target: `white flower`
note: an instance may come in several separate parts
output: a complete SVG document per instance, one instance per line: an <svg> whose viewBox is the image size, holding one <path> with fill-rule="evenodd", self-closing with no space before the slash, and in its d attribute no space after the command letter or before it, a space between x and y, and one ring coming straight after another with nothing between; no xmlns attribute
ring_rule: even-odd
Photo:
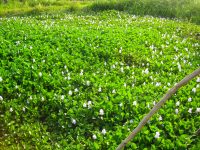
<svg viewBox="0 0 200 150"><path fill-rule="evenodd" d="M32 60L34 64L35 60L35 59L33 58Z"/></svg>
<svg viewBox="0 0 200 150"><path fill-rule="evenodd" d="M18 97L21 97L21 94L19 93L17 93Z"/></svg>
<svg viewBox="0 0 200 150"><path fill-rule="evenodd" d="M150 48L151 49L153 50L154 49L154 45L151 45Z"/></svg>
<svg viewBox="0 0 200 150"><path fill-rule="evenodd" d="M86 81L86 85L89 86L90 85L90 81Z"/></svg>
<svg viewBox="0 0 200 150"><path fill-rule="evenodd" d="M133 104L135 107L137 105L137 101L134 101Z"/></svg>
<svg viewBox="0 0 200 150"><path fill-rule="evenodd" d="M115 88L112 92L114 95L116 92Z"/></svg>
<svg viewBox="0 0 200 150"><path fill-rule="evenodd" d="M90 101L88 101L88 105L91 105L93 103Z"/></svg>
<svg viewBox="0 0 200 150"><path fill-rule="evenodd" d="M30 50L31 49L34 47L30 46Z"/></svg>
<svg viewBox="0 0 200 150"><path fill-rule="evenodd" d="M81 70L80 75L81 77L83 74L83 70Z"/></svg>
<svg viewBox="0 0 200 150"><path fill-rule="evenodd" d="M197 108L196 111L198 113L200 113L200 108Z"/></svg>
<svg viewBox="0 0 200 150"><path fill-rule="evenodd" d="M189 99L188 97L188 102L191 102L192 100L191 96Z"/></svg>
<svg viewBox="0 0 200 150"><path fill-rule="evenodd" d="M151 105L147 104L147 108L150 108L150 106Z"/></svg>
<svg viewBox="0 0 200 150"><path fill-rule="evenodd" d="M128 86L126 85L128 84L124 83L124 87Z"/></svg>
<svg viewBox="0 0 200 150"><path fill-rule="evenodd" d="M41 100L44 101L44 97L42 97Z"/></svg>
<svg viewBox="0 0 200 150"><path fill-rule="evenodd" d="M133 123L133 120L131 118L130 123Z"/></svg>
<svg viewBox="0 0 200 150"><path fill-rule="evenodd" d="M13 112L12 106L10 109L10 112Z"/></svg>
<svg viewBox="0 0 200 150"><path fill-rule="evenodd" d="M83 107L86 108L87 106L86 102L85 104L84 102Z"/></svg>
<svg viewBox="0 0 200 150"><path fill-rule="evenodd" d="M156 86L160 86L162 84L160 82L156 82Z"/></svg>
<svg viewBox="0 0 200 150"><path fill-rule="evenodd" d="M20 41L16 41L16 45L19 45L20 43Z"/></svg>
<svg viewBox="0 0 200 150"><path fill-rule="evenodd" d="M179 110L177 109L175 109L175 113L178 114Z"/></svg>
<svg viewBox="0 0 200 150"><path fill-rule="evenodd" d="M181 67L180 63L177 63L179 72L181 72Z"/></svg>
<svg viewBox="0 0 200 150"><path fill-rule="evenodd" d="M154 137L156 138L156 139L160 137L160 133L158 132L157 131Z"/></svg>
<svg viewBox="0 0 200 150"><path fill-rule="evenodd" d="M1 102L3 99L3 97L1 95L0 98Z"/></svg>
<svg viewBox="0 0 200 150"><path fill-rule="evenodd" d="M113 68L114 70L115 66L114 63L111 68Z"/></svg>
<svg viewBox="0 0 200 150"><path fill-rule="evenodd" d="M73 94L71 90L69 90L68 94L71 96Z"/></svg>
<svg viewBox="0 0 200 150"><path fill-rule="evenodd" d="M176 51L177 53L178 49L175 45L174 48Z"/></svg>
<svg viewBox="0 0 200 150"><path fill-rule="evenodd" d="M76 125L74 124L76 124L76 120L74 119L72 119L72 124Z"/></svg>
<svg viewBox="0 0 200 150"><path fill-rule="evenodd" d="M153 101L153 105L156 105L156 101Z"/></svg>
<svg viewBox="0 0 200 150"><path fill-rule="evenodd" d="M101 87L99 87L98 92L101 92L102 91Z"/></svg>
<svg viewBox="0 0 200 150"><path fill-rule="evenodd" d="M123 105L123 103L120 103L119 106L122 107Z"/></svg>
<svg viewBox="0 0 200 150"><path fill-rule="evenodd" d="M194 88L193 87L192 92L196 93L196 88Z"/></svg>
<svg viewBox="0 0 200 150"><path fill-rule="evenodd" d="M198 77L196 81L196 82L200 82L200 77Z"/></svg>
<svg viewBox="0 0 200 150"><path fill-rule="evenodd" d="M0 82L4 81L3 80L1 76L0 78Z"/></svg>
<svg viewBox="0 0 200 150"><path fill-rule="evenodd" d="M152 76L148 77L152 80L153 80L153 77Z"/></svg>
<svg viewBox="0 0 200 150"><path fill-rule="evenodd" d="M78 92L79 91L76 87L74 91L74 92Z"/></svg>
<svg viewBox="0 0 200 150"><path fill-rule="evenodd" d="M69 74L67 78L68 78L69 81L71 78Z"/></svg>
<svg viewBox="0 0 200 150"><path fill-rule="evenodd" d="M147 67L144 71L141 72L145 74L146 74L150 73L149 72Z"/></svg>
<svg viewBox="0 0 200 150"><path fill-rule="evenodd" d="M106 130L104 128L102 131L103 136L104 135L106 134Z"/></svg>
<svg viewBox="0 0 200 150"><path fill-rule="evenodd" d="M22 110L25 112L25 108L24 106Z"/></svg>
<svg viewBox="0 0 200 150"><path fill-rule="evenodd" d="M39 72L39 76L41 77L42 76L42 72Z"/></svg>
<svg viewBox="0 0 200 150"><path fill-rule="evenodd" d="M62 95L61 98L61 100L64 100L64 97L66 96Z"/></svg>
<svg viewBox="0 0 200 150"><path fill-rule="evenodd" d="M179 106L180 105L180 101L177 101L176 104L176 106Z"/></svg>
<svg viewBox="0 0 200 150"><path fill-rule="evenodd" d="M99 113L100 115L104 115L104 110L102 109L100 109Z"/></svg>
<svg viewBox="0 0 200 150"><path fill-rule="evenodd" d="M91 137L95 140L97 139L97 136L95 134Z"/></svg>
<svg viewBox="0 0 200 150"><path fill-rule="evenodd" d="M91 101L88 101L88 107L90 110L92 103Z"/></svg>
<svg viewBox="0 0 200 150"><path fill-rule="evenodd" d="M124 71L123 66L122 68L121 66L120 70L123 74Z"/></svg>
<svg viewBox="0 0 200 150"><path fill-rule="evenodd" d="M192 113L192 108L189 108L188 112L191 113Z"/></svg>
<svg viewBox="0 0 200 150"><path fill-rule="evenodd" d="M159 120L161 121L162 120L162 116L159 116Z"/></svg>

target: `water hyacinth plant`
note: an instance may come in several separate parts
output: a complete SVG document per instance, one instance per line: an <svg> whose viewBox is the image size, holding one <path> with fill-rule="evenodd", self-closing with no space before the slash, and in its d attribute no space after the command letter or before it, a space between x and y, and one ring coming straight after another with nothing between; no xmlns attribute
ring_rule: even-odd
<svg viewBox="0 0 200 150"><path fill-rule="evenodd" d="M200 27L196 25L162 18L154 18L149 16L141 17L116 11L109 11L90 15L78 15L74 14L62 15L44 15L32 17L20 17L0 18L0 112L0 146L6 149L10 148L45 149L115 149L120 142L135 128L144 116L158 101L164 93L186 75L200 66L200 42L195 35L200 32ZM199 93L199 76L174 95L148 123L138 135L127 145L127 149L185 149L193 147L199 143L199 138L194 134L200 126L199 103L200 91Z"/></svg>

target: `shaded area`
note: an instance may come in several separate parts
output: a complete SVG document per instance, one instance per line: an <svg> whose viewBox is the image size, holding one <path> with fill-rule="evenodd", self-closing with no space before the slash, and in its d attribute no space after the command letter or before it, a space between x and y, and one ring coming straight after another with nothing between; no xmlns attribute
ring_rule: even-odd
<svg viewBox="0 0 200 150"><path fill-rule="evenodd" d="M168 1L164 0L123 0L115 1L117 0L112 0L110 1L98 1L92 4L90 7L91 10L95 11L112 10L125 11L132 14L139 15L150 15L158 17L173 18L179 18L190 21L195 23L200 24L200 1L196 0L169 0Z"/></svg>
<svg viewBox="0 0 200 150"><path fill-rule="evenodd" d="M67 13L72 12L91 13L108 10L114 10L123 11L127 12L131 14L143 16L145 15L149 15L157 17L172 18L178 18L192 22L200 25L200 0L167 0L169 1L163 0L108 0L81 0L77 1L63 0L39 0L41 1L33 0L0 0L0 17L17 16L37 15L45 13L51 13L56 14L61 12Z"/></svg>

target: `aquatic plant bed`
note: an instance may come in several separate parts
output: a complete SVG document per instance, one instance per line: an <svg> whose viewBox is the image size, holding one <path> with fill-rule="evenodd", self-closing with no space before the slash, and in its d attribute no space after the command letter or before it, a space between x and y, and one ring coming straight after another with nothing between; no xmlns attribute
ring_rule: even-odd
<svg viewBox="0 0 200 150"><path fill-rule="evenodd" d="M200 66L200 43L199 39L200 27L196 25L182 22L177 20L168 20L163 18L143 17L135 16L115 11L97 13L96 15L78 15L74 14L64 15L46 15L31 17L0 18L0 148L49 149L115 149L120 142L137 126L140 121L168 90L184 77ZM133 140L127 145L126 149L184 149L193 147L199 143L199 138L194 134L200 126L200 78L199 76L177 92L159 111Z"/></svg>

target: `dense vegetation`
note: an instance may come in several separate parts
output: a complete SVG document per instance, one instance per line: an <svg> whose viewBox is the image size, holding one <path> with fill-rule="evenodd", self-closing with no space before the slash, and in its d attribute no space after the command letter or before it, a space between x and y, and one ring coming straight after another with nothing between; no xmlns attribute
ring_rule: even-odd
<svg viewBox="0 0 200 150"><path fill-rule="evenodd" d="M43 13L52 13L54 14L59 12L66 13L73 11L78 12L94 13L94 12L106 10L115 10L128 12L128 13L142 16L146 15L150 15L158 17L173 18L180 18L195 23L200 24L200 0L82 0L78 1L74 0L0 0L0 16L27 15L31 15L35 14L37 15Z"/></svg>
<svg viewBox="0 0 200 150"><path fill-rule="evenodd" d="M90 8L95 11L108 10L112 10L112 9L121 11L125 11L132 14L139 15L150 15L158 17L173 18L180 18L194 22L200 24L200 0L109 0L103 0L99 1L94 2Z"/></svg>
<svg viewBox="0 0 200 150"><path fill-rule="evenodd" d="M21 17L1 18L0 23L0 123L0 147L4 149L12 148L39 149L114 149L138 124L141 119L158 101L165 92L183 77L199 67L200 61L200 44L198 34L200 30L199 26L174 20L161 19L150 17L141 17L114 11L100 12L95 15L44 15L32 17ZM189 148L198 149L199 138L194 134L200 126L200 106L199 102L200 92L199 76L174 95L166 104L152 119L127 147L129 149L184 149Z"/></svg>

